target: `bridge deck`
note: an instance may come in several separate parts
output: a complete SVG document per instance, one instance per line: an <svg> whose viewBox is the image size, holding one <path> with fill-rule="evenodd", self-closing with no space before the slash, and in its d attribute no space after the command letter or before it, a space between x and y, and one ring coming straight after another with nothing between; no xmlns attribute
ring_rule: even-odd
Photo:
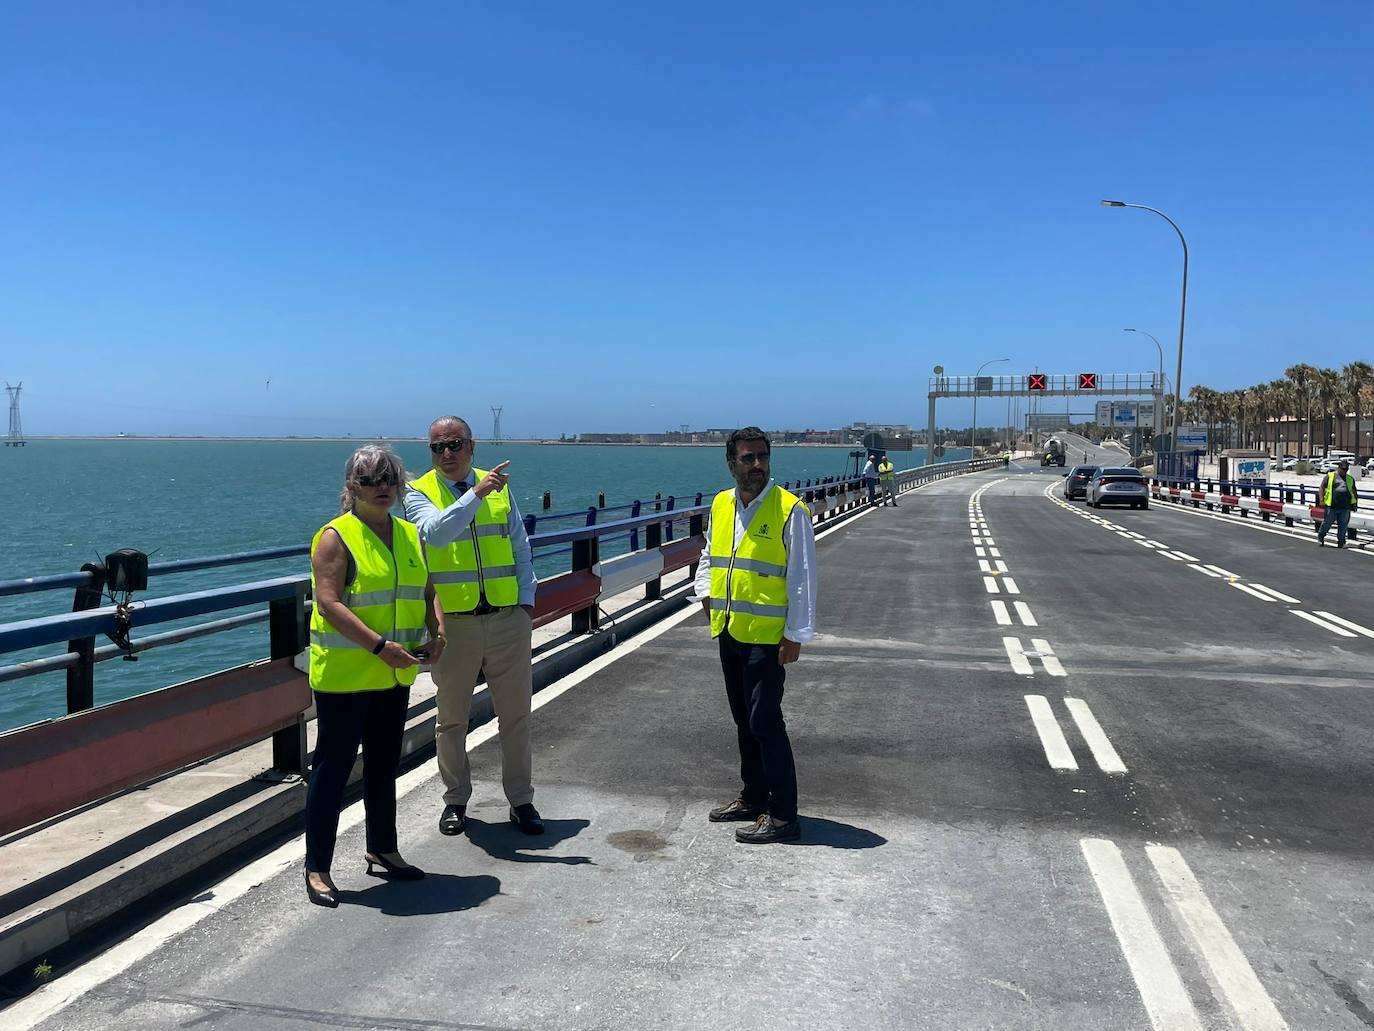
<svg viewBox="0 0 1374 1031"><path fill-rule="evenodd" d="M1160 511L1075 515L1042 495L1059 476L1013 471L941 482L833 530L822 542L821 638L789 675L786 708L798 761L805 838L798 846L743 847L704 814L736 789L733 738L712 642L697 612L543 701L535 716L537 801L550 823L545 839L524 839L504 823L495 743L478 730L473 755L478 792L467 837L438 835L439 787L429 768L407 775L399 815L404 855L432 872L421 884L372 883L361 874L362 828L341 835L336 870L345 905L332 913L305 904L295 842L190 905L212 913L174 937L197 914L182 909L51 986L77 998L38 1027L389 1028L785 1027L1112 1028L1368 1026L1374 932L1369 903L1372 717L1367 692L1374 638L1342 636L1285 610L1329 611L1359 625L1365 557L1195 515ZM1079 768L1052 770L1025 696L1041 696ZM1269 601L1192 567L1210 564L1301 601ZM998 593L988 593L968 524L978 521L983 551ZM1005 638L1015 639L1034 675L1016 673ZM1103 771L1106 739L1127 772Z"/></svg>

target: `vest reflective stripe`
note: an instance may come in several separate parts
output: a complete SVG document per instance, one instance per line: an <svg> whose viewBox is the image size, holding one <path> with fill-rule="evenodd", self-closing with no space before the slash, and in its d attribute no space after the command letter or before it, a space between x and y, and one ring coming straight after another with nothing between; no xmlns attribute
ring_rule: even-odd
<svg viewBox="0 0 1374 1031"><path fill-rule="evenodd" d="M712 598L710 605L712 610L739 612L785 620L787 609L787 605L769 605L736 600L728 602L724 599L718 599Z"/></svg>
<svg viewBox="0 0 1374 1031"><path fill-rule="evenodd" d="M736 557L734 564L736 570L747 570L764 576L781 577L786 577L786 566L755 559L742 558Z"/></svg>
<svg viewBox="0 0 1374 1031"><path fill-rule="evenodd" d="M781 640L785 629L788 601L786 579L787 555L783 537L787 520L799 504L809 517L809 510L795 495L775 485L760 501L737 548L735 542L737 496L735 490L720 491L712 505L710 537L710 616L713 637L728 629L731 636L744 643L775 644Z"/></svg>
<svg viewBox="0 0 1374 1031"><path fill-rule="evenodd" d="M503 488L482 499L467 533L448 546L426 546L429 569L443 608L446 612L469 612L476 608L482 594L493 607L518 604L519 592L513 546L509 528L511 509L508 488ZM456 500L449 485L435 469L408 483L442 511ZM476 482L485 477L486 471L474 468L469 472Z"/></svg>
<svg viewBox="0 0 1374 1031"><path fill-rule="evenodd" d="M354 576L341 595L341 600L362 623L378 635L412 650L426 640L425 615L426 565L415 526L393 517L391 548L351 513L336 518L315 534L311 549L312 558L325 531L332 528L338 533L353 560ZM327 693L347 693L390 689L397 684L408 685L415 681L419 667L395 670L371 652L371 648L352 641L327 621L318 605L312 611L310 631L310 683L314 690Z"/></svg>
<svg viewBox="0 0 1374 1031"><path fill-rule="evenodd" d="M1328 508L1332 503L1335 483L1338 476L1338 472L1333 472L1326 475L1323 492L1323 506ZM1354 478L1347 474L1346 479L1350 496L1349 500L1351 509L1358 507L1358 498Z"/></svg>

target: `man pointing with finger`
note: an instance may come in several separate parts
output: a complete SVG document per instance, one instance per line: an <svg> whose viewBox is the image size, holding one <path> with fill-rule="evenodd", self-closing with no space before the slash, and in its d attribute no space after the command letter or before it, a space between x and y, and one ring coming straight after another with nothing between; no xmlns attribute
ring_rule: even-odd
<svg viewBox="0 0 1374 1031"><path fill-rule="evenodd" d="M472 786L466 743L471 702L479 672L484 672L498 723L504 790L510 805L510 820L527 834L541 834L545 828L533 801L530 720L532 686L531 629L537 583L523 520L507 486L506 461L489 471L473 468L475 442L468 422L455 416L444 416L432 422L428 434L433 468L406 486L405 511L424 543L435 591L448 618L448 645L433 670L437 707L436 744L439 770L446 789L439 830L449 836L463 832Z"/></svg>
<svg viewBox="0 0 1374 1031"><path fill-rule="evenodd" d="M705 547L697 570L694 593L709 616L712 636L717 638L728 700L737 731L742 787L739 798L708 813L712 822L752 821L752 827L737 829L736 840L747 843L767 843L799 839L796 774L793 755L781 709L786 665L798 659L802 645L813 639L817 584L814 539L809 510L799 498L773 483L770 470L771 444L758 426L733 431L726 443L727 464L737 488L720 492L713 502Z"/></svg>

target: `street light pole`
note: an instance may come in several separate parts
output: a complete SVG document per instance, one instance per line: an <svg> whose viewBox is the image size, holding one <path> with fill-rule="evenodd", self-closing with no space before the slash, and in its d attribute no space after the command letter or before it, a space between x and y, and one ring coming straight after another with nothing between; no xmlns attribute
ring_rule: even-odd
<svg viewBox="0 0 1374 1031"><path fill-rule="evenodd" d="M1168 380L1164 373L1164 359L1162 347L1157 339L1153 335L1145 331L1132 328L1128 328L1123 331L1139 333L1148 337L1153 341L1159 353L1160 399L1157 405L1155 424L1156 432L1163 434L1163 404L1162 400L1164 388L1168 386Z"/></svg>
<svg viewBox="0 0 1374 1031"><path fill-rule="evenodd" d="M1009 358L988 360L980 366L975 374L974 380L973 425L970 436L970 461L975 457L977 421L976 417L977 407L978 388L977 381L982 372L988 365L1003 362L1010 362Z"/></svg>
<svg viewBox="0 0 1374 1031"><path fill-rule="evenodd" d="M1183 250L1182 284L1176 372L1174 384L1175 402L1171 420L1170 447L1177 451L1177 441L1182 389L1182 368L1188 273L1188 249L1185 237L1178 225L1165 213L1156 208L1117 200L1101 200L1101 206L1132 208L1149 211L1159 216L1169 223L1179 237Z"/></svg>

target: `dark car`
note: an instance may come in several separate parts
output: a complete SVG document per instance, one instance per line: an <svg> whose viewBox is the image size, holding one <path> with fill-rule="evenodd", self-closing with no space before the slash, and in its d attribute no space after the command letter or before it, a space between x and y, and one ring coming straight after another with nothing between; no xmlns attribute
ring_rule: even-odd
<svg viewBox="0 0 1374 1031"><path fill-rule="evenodd" d="M1131 467L1103 467L1094 474L1088 484L1085 500L1089 506L1100 508L1105 504L1126 504L1133 508L1148 509L1150 496L1147 482L1140 471Z"/></svg>
<svg viewBox="0 0 1374 1031"><path fill-rule="evenodd" d="M1087 486L1092 476L1097 472L1099 467L1091 465L1077 465L1065 474L1065 480L1063 496L1067 499L1073 499L1086 496Z"/></svg>

